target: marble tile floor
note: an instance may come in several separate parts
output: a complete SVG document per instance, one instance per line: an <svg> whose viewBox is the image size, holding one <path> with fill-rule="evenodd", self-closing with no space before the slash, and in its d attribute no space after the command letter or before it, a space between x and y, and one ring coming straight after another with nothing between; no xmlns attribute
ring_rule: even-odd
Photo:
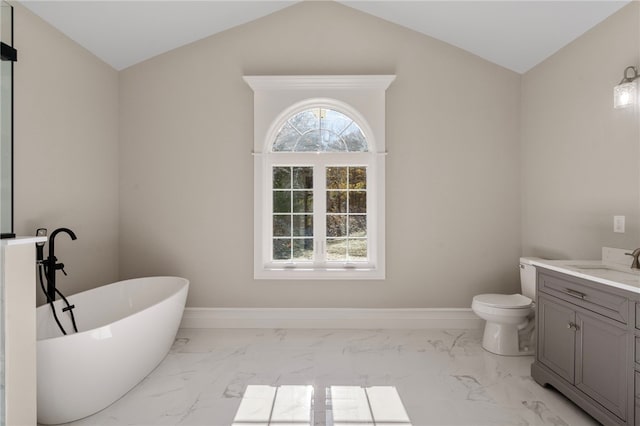
<svg viewBox="0 0 640 426"><path fill-rule="evenodd" d="M336 401L330 401L328 389L347 391L389 391L398 397L411 423L395 421L396 426L459 425L551 425L555 426L594 425L598 423L553 389L544 388L535 383L528 373L533 357L500 357L481 349L481 330L345 330L259 329L181 329L168 356L150 375L118 401L95 415L68 424L75 426L98 425L187 425L228 426L233 424L243 396L248 391L281 389L283 396L294 384L300 389L311 389L310 413L311 421L281 423L289 425L346 426L374 425L373 422L359 421L356 416L337 421L335 414ZM268 421L245 424L269 425ZM272 425L281 424L272 418Z"/></svg>

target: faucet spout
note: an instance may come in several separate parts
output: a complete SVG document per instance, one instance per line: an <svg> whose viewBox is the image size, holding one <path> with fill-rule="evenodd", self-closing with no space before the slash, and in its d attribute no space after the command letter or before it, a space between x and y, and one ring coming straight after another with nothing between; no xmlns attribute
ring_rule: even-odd
<svg viewBox="0 0 640 426"><path fill-rule="evenodd" d="M55 239L58 234L66 232L72 240L76 240L77 238L75 234L71 229L62 227L57 229L52 232L49 238L49 256L45 262L46 266L45 272L47 279L47 298L51 301L55 301L56 295L56 271L61 270L66 274L64 271L64 264L60 263L57 263L57 259L55 255Z"/></svg>
<svg viewBox="0 0 640 426"><path fill-rule="evenodd" d="M640 254L640 248L636 248L632 253L625 253L626 255L634 257L632 263L630 267L631 269L640 270L640 264L639 260Z"/></svg>

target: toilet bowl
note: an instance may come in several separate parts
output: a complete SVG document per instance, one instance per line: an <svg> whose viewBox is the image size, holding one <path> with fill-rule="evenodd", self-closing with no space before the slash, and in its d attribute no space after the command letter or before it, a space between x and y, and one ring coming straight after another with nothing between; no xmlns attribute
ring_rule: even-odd
<svg viewBox="0 0 640 426"><path fill-rule="evenodd" d="M522 294L483 294L474 296L471 307L474 313L486 321L482 344L484 349L495 354L511 356L526 355L532 355L535 350L535 340L534 327L535 323L534 312L535 286L535 267L529 262L534 258L520 258Z"/></svg>

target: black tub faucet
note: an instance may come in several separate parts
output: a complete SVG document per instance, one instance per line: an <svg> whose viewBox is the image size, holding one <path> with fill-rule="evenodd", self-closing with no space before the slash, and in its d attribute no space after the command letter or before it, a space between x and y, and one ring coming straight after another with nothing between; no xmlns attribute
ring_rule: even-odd
<svg viewBox="0 0 640 426"><path fill-rule="evenodd" d="M55 237L62 232L68 234L72 240L76 240L77 238L74 232L67 228L58 228L51 233L48 241L49 245L49 255L45 262L45 271L47 278L47 294L50 301L54 301L56 297L56 271L61 270L66 275L63 263L57 263L57 259L55 255Z"/></svg>

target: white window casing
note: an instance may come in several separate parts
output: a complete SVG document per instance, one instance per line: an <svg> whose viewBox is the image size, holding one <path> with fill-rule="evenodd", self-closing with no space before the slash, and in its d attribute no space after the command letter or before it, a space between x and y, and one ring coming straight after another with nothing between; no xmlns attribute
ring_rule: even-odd
<svg viewBox="0 0 640 426"><path fill-rule="evenodd" d="M254 279L287 279L385 279L385 91L394 79L394 75L357 75L353 76L245 76L244 79L254 92ZM286 262L272 261L272 167L287 166L314 166L314 189L323 187L324 171L327 166L366 166L368 262ZM291 116L307 109L317 107L331 109L341 112L353 119L363 132L368 145L368 152L272 152L271 147L283 123ZM324 196L314 198L314 211L324 209L326 201ZM314 223L314 239L317 235L318 223ZM325 240L318 239L314 245L323 244ZM324 248L316 247L318 253Z"/></svg>

